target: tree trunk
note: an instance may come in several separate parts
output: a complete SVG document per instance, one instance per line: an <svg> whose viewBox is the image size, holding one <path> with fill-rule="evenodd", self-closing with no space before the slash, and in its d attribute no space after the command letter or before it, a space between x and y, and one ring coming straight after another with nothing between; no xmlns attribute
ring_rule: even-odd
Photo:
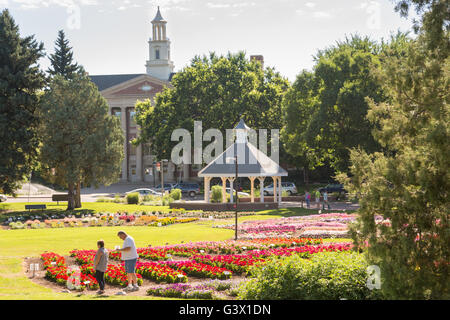
<svg viewBox="0 0 450 320"><path fill-rule="evenodd" d="M76 186L76 190L75 203L75 208L80 208L82 207L81 202L81 182L78 182Z"/></svg>
<svg viewBox="0 0 450 320"><path fill-rule="evenodd" d="M68 188L68 205L67 210L74 210L75 208L75 200L74 189L74 185L73 183L69 183Z"/></svg>

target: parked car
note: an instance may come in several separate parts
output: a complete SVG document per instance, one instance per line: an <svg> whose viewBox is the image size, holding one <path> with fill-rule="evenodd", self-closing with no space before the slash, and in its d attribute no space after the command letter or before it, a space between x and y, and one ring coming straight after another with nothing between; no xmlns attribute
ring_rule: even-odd
<svg viewBox="0 0 450 320"><path fill-rule="evenodd" d="M0 194L0 202L6 202L8 199L6 195Z"/></svg>
<svg viewBox="0 0 450 320"><path fill-rule="evenodd" d="M291 196L298 193L297 189L295 184L291 182L282 182L282 191L288 193L289 196ZM273 184L270 185L264 188L264 195L266 196L273 195Z"/></svg>
<svg viewBox="0 0 450 320"><path fill-rule="evenodd" d="M182 193L187 194L191 197L195 197L196 195L200 193L200 187L198 183L179 183L174 186L174 189L180 189Z"/></svg>
<svg viewBox="0 0 450 320"><path fill-rule="evenodd" d="M164 183L164 191L166 192L170 192L173 188L174 190L174 188L176 184L170 183ZM154 188L157 191L161 192L162 188L162 185L160 184Z"/></svg>
<svg viewBox="0 0 450 320"><path fill-rule="evenodd" d="M250 197L250 194L243 192L238 192L238 195L242 197ZM226 188L226 193L229 194L230 194L231 190L231 188ZM235 191L236 193L236 190Z"/></svg>
<svg viewBox="0 0 450 320"><path fill-rule="evenodd" d="M146 188L142 188L140 189L136 189L125 193L125 195L127 195L131 193L138 193L142 196L152 195L153 196L162 196L162 194L161 192L157 192L151 189Z"/></svg>
<svg viewBox="0 0 450 320"><path fill-rule="evenodd" d="M320 193L324 193L325 191L330 194L331 193L349 193L344 189L344 185L342 184L328 184L326 187L318 189Z"/></svg>

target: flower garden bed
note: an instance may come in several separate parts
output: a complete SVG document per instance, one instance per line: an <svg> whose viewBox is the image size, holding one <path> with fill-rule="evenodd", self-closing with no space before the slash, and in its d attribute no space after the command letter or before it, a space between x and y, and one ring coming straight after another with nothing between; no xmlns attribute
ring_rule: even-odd
<svg viewBox="0 0 450 320"><path fill-rule="evenodd" d="M234 216L234 212L206 212L193 210L189 211L182 209L170 209L172 210L150 211L138 211L133 213L120 211L115 213L107 212L92 213L88 212L67 212L63 211L56 213L35 213L21 212L20 214L12 213L8 213L0 215L0 222L4 229L34 229L51 228L112 226L130 225L159 227L176 223L187 223L203 219L209 219L212 217L215 219L228 219ZM240 212L241 216L255 215L255 212Z"/></svg>
<svg viewBox="0 0 450 320"><path fill-rule="evenodd" d="M251 240L208 242L200 242L150 248L138 248L139 257L136 269L139 285L143 286L147 294L158 296L195 299L231 298L235 296L230 290L247 277L252 266L265 263L268 259L293 255L298 255L303 258L308 258L315 253L324 252L349 251L352 247L350 243L330 244L324 245L321 239L301 238L276 238ZM54 253L45 253L40 256L46 272L44 278L62 286L67 285L77 290L94 290L98 288L92 265L96 250L72 250L67 258ZM127 279L124 270L124 265L117 252L109 251L110 261L105 277L107 284L120 288L127 285ZM73 262L77 267L68 267Z"/></svg>
<svg viewBox="0 0 450 320"><path fill-rule="evenodd" d="M283 238L298 237L327 238L344 238L349 237L349 224L355 222L357 214L335 213L328 214L324 214L305 216L255 221L246 221L238 226L238 230L240 238L252 240L253 239L279 237ZM215 228L220 228L235 229L234 223L229 225L216 225Z"/></svg>

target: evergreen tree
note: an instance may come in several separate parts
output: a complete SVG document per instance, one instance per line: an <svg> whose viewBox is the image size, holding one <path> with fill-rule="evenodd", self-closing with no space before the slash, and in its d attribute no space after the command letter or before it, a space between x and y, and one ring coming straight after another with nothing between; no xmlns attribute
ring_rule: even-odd
<svg viewBox="0 0 450 320"><path fill-rule="evenodd" d="M107 102L86 74L76 73L71 80L66 80L60 75L55 76L50 83L49 87L42 99L42 136L43 144L41 148L41 156L43 164L48 168L55 168L62 177L69 191L68 211L75 208L75 200L74 190L79 182L91 185L109 184L117 181L123 158L123 133L118 119L110 114Z"/></svg>
<svg viewBox="0 0 450 320"><path fill-rule="evenodd" d="M33 36L20 38L19 29L7 9L0 13L0 138L2 146L0 150L0 191L4 193L14 193L20 183L30 174L37 155L37 150L39 142L37 132L39 122L36 113L39 101L38 92L44 85L45 79L44 75L39 69L38 60L44 56L42 43L37 43Z"/></svg>
<svg viewBox="0 0 450 320"><path fill-rule="evenodd" d="M73 54L72 49L69 45L69 42L65 35L64 31L60 30L58 33L58 37L55 43L55 53L50 56L51 66L48 70L48 72L51 76L62 75L67 81L73 78L75 73L83 73L85 72L82 66L79 66L77 63L73 62ZM79 181L76 186L75 208L81 208L81 182ZM54 175L58 178L55 180L61 180L62 178L58 176L60 171L55 168L51 168L56 170L54 170Z"/></svg>
<svg viewBox="0 0 450 320"><path fill-rule="evenodd" d="M73 62L73 54L72 49L69 45L69 42L65 35L64 31L60 30L58 34L58 38L55 42L55 53L50 55L49 58L51 63L51 67L46 71L53 76L58 75L62 75L66 79L71 79L73 76L73 74L81 70L81 68L77 63Z"/></svg>
<svg viewBox="0 0 450 320"><path fill-rule="evenodd" d="M386 58L382 69L378 76L391 100L386 103L370 103L368 118L375 126L374 137L385 149L384 153L368 154L361 150L351 150L351 177L341 173L339 180L345 184L347 190L361 198L358 223L352 232L355 243L367 250L369 262L380 266L384 295L390 299L449 299L450 227L449 223L450 157L450 86L449 82L450 62L449 52L444 41L440 46L432 46L437 38L432 29L424 28L417 40L409 44L403 55L393 54Z"/></svg>

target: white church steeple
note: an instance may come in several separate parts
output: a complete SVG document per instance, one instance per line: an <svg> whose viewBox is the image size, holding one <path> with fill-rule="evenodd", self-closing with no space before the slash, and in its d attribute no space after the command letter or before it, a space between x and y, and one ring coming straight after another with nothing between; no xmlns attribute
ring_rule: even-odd
<svg viewBox="0 0 450 320"><path fill-rule="evenodd" d="M167 37L166 28L167 23L162 16L158 5L158 10L156 15L152 22L152 37L149 42L149 60L146 65L147 73L148 74L162 80L168 81L170 76L174 69L174 65L170 56L170 41Z"/></svg>

